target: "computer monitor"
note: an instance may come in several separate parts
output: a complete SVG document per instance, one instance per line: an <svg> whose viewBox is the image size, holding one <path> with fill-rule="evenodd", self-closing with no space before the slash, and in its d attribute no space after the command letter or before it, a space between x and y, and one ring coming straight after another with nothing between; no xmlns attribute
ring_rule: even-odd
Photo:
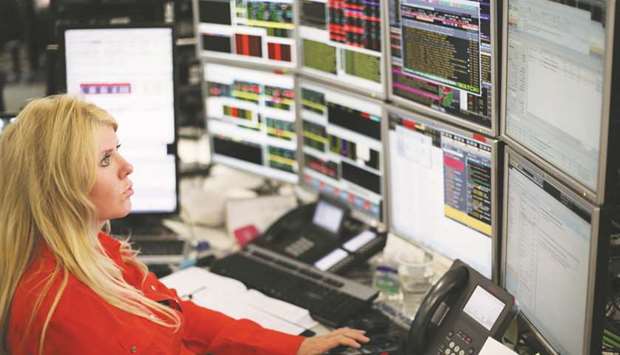
<svg viewBox="0 0 620 355"><path fill-rule="evenodd" d="M177 213L179 208L175 118L176 114L174 56L174 34L171 26L109 26L64 28L62 45L66 64L66 87L69 94L77 95L109 112L120 124L117 133L121 146L120 151L134 167L132 178L135 193L132 199L132 214L164 215Z"/></svg>
<svg viewBox="0 0 620 355"><path fill-rule="evenodd" d="M302 157L302 184L348 206L354 216L360 217L363 221L375 224L384 223L384 210L383 149L382 141L383 107L379 102L322 85L300 77L299 82L301 101L300 115L303 134Z"/></svg>
<svg viewBox="0 0 620 355"><path fill-rule="evenodd" d="M601 339L604 322L603 289L607 280L609 239L607 233L603 232L604 215L600 209L587 202L531 161L518 154L513 149L507 149L505 160L502 257L502 284L515 298L521 313L538 335L557 353L569 355L601 354Z"/></svg>
<svg viewBox="0 0 620 355"><path fill-rule="evenodd" d="M492 136L497 135L498 128L496 111L499 101L497 82L499 57L498 53L497 18L496 1L486 0L389 0L390 79L389 86L390 99L397 105L411 108L431 116L440 118Z"/></svg>
<svg viewBox="0 0 620 355"><path fill-rule="evenodd" d="M207 127L211 142L212 161L224 164L267 177L293 183L298 182L297 139L295 123L296 116L295 93L295 80L293 74L280 74L206 62L204 66L204 79L206 83L206 105Z"/></svg>
<svg viewBox="0 0 620 355"><path fill-rule="evenodd" d="M497 239L499 226L498 208L498 142L480 134L474 133L416 114L388 106L388 140L387 151L388 173L388 212L392 233L450 259L461 259L486 277L495 281L499 279L496 257L498 249Z"/></svg>
<svg viewBox="0 0 620 355"><path fill-rule="evenodd" d="M295 68L297 64L296 41L296 3L292 0L195 0L194 16L197 27L198 51L202 57L209 58L232 60L240 62L265 65L273 67Z"/></svg>
<svg viewBox="0 0 620 355"><path fill-rule="evenodd" d="M299 45L301 51L300 56L301 72L313 78L328 80L338 85L344 85L351 89L356 90L364 94L382 98L386 97L385 88L386 79L385 66L385 48L383 32L384 14L382 2L378 0L365 1L353 0L302 0L300 12Z"/></svg>
<svg viewBox="0 0 620 355"><path fill-rule="evenodd" d="M526 151L542 159L546 169L561 177L564 182L596 204L602 204L606 196L605 182L609 162L618 160L617 154L607 147L618 139L612 136L617 129L610 128L610 104L616 91L611 90L611 86L620 76L617 70L612 74L615 29L614 21L618 12L615 1L593 0L568 1L532 0L508 0L505 7L504 18L505 28L503 74L504 90L502 134L511 145L522 152ZM620 119L616 117L616 125Z"/></svg>

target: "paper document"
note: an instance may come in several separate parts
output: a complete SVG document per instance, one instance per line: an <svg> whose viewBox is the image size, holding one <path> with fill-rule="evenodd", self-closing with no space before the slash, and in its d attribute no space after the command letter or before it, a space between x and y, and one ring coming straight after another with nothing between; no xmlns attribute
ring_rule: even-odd
<svg viewBox="0 0 620 355"><path fill-rule="evenodd" d="M249 319L267 328L295 335L301 334L305 329L311 328L319 324L310 317L309 311L297 306L265 295L255 290L248 290L244 284L234 279L218 275L197 267L192 267L177 272L160 279L167 287L176 289L178 294L186 299L191 295L192 301L198 305L223 313L235 319Z"/></svg>

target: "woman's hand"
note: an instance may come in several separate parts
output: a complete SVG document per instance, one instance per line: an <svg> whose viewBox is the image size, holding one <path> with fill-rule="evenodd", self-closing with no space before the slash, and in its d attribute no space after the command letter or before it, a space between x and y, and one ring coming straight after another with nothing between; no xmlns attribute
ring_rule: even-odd
<svg viewBox="0 0 620 355"><path fill-rule="evenodd" d="M316 355L325 353L331 349L341 345L357 348L361 347L360 343L367 343L370 339L364 335L365 331L348 328L339 328L327 334L308 338L303 341L296 355Z"/></svg>

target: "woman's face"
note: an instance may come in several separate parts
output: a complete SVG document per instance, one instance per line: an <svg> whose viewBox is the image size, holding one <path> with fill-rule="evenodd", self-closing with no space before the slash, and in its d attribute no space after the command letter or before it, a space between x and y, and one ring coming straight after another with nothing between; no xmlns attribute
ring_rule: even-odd
<svg viewBox="0 0 620 355"><path fill-rule="evenodd" d="M96 182L89 195L91 201L95 206L98 226L102 225L105 221L126 216L131 211L131 203L130 199L133 194L132 183L128 177L133 171L133 166L124 159L118 151L119 145L117 135L112 127L105 126L99 128L95 135L96 142L98 147L97 158Z"/></svg>

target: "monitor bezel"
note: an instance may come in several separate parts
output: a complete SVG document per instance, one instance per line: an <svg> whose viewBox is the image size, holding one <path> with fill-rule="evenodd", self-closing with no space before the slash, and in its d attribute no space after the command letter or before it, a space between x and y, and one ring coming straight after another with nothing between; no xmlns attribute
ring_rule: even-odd
<svg viewBox="0 0 620 355"><path fill-rule="evenodd" d="M300 76L317 82L321 82L345 90L351 90L358 94L368 96L375 100L384 100L388 99L387 85L388 81L387 65L388 59L386 56L388 48L386 33L387 29L387 18L384 6L385 1L381 1L380 7L381 15L381 38L382 42L380 56L381 82L376 86L381 87L381 91L372 90L347 83L345 78L339 76L326 73L310 68L303 66L303 59L304 51L303 46L302 27L308 26L302 26L300 21L301 15L301 5L298 11L297 49L298 57L296 70ZM369 83L375 83L368 80L366 80ZM361 77L360 80L365 80Z"/></svg>
<svg viewBox="0 0 620 355"><path fill-rule="evenodd" d="M507 68L508 48L508 24L509 0L505 0L502 18L503 22L501 74L502 78L500 136L503 140L521 154L535 157L538 164L544 167L546 171L550 171L562 181L590 202L600 205L604 202L607 193L605 184L608 172L607 162L608 158L609 136L612 132L610 128L612 104L611 97L611 87L614 81L612 76L615 32L615 16L617 11L616 0L607 0L607 15L605 20L607 24L605 43L606 49L604 60L603 76L604 80L602 96L603 96L599 138L598 170L595 191L555 165L547 161L514 138L510 136L506 129L507 125L506 119L507 107L506 101L508 72Z"/></svg>
<svg viewBox="0 0 620 355"><path fill-rule="evenodd" d="M319 87L327 91L331 91L339 94L349 96L358 101L365 101L380 107L381 115L380 113L381 120L380 129L382 138L380 143L382 148L380 166L382 177L381 187L382 203L381 210L382 218L378 219L371 216L350 205L347 205L350 215L359 220L382 231L386 229L387 223L387 196L385 154L386 115L385 104L381 101L369 97L365 97L355 92L347 91L339 87L333 87L323 82L299 76L296 85L296 95L300 99L296 100L297 105L298 153L299 175L298 184L304 189L320 195L320 191L315 190L305 182L304 175L305 168L304 165L303 152L304 142L302 120L302 104L301 95L303 83L308 83L312 86ZM326 195L333 199L335 198L330 195Z"/></svg>
<svg viewBox="0 0 620 355"><path fill-rule="evenodd" d="M602 232L601 217L601 209L583 198L567 187L558 179L540 167L541 159L534 157L528 158L510 147L505 150L504 167L504 176L503 187L504 195L502 210L504 217L502 223L502 237L500 271L500 285L506 288L507 259L508 215L508 190L509 170L512 160L542 175L544 179L570 198L580 207L587 211L591 212L591 235L589 255L587 289L585 309L585 318L584 331L581 335L584 339L582 354L589 355L600 353L602 333L602 310L604 303L604 277L607 265L606 260L607 251L604 245L609 245L608 240ZM523 312L519 310L519 316L523 319L543 345L549 348L548 350L553 353L559 353L544 335L527 317Z"/></svg>
<svg viewBox="0 0 620 355"><path fill-rule="evenodd" d="M386 65L388 76L387 88L388 98L394 106L422 113L428 117L432 117L490 136L496 137L499 133L499 117L500 89L503 85L500 81L500 46L499 42L500 38L499 27L500 5L499 7L494 0L490 0L491 24L492 35L491 44L491 75L493 82L493 92L491 96L491 126L487 127L453 115L435 110L427 106L404 98L394 94L393 89L393 74L391 69L392 61L392 53L391 46L388 46L387 52ZM385 0L384 7L387 18L386 22L390 20L387 14L389 10L389 2ZM386 31L388 40L390 27L388 24Z"/></svg>
<svg viewBox="0 0 620 355"><path fill-rule="evenodd" d="M209 62L238 65L239 66L251 66L256 69L269 70L278 69L288 71L294 71L298 68L299 60L299 52L297 51L299 26L299 13L300 9L297 1L293 1L293 23L295 27L292 31L292 37L290 37L294 42L291 48L292 61L288 64L271 63L272 61L263 58L252 60L252 57L245 57L237 54L229 53L215 54L211 51L202 51L202 32L200 32L200 25L199 2L202 0L192 0L193 22L195 30L196 42L195 46L196 50L196 57L203 62ZM227 26L232 29L239 26L231 25ZM233 0L228 0L229 4Z"/></svg>
<svg viewBox="0 0 620 355"><path fill-rule="evenodd" d="M286 178L282 176L270 175L252 167L258 167L258 165L246 162L233 158L226 159L226 157L221 155L215 153L213 140L214 138L209 129L209 125L211 120L208 116L207 102L208 96L206 73L205 66L211 65L226 66L240 69L253 71L264 74L282 75L287 76L292 78L293 82L292 90L298 95L297 86L297 76L290 72L277 70L278 69L264 70L258 69L250 64L239 65L235 63L216 61L208 61L202 60L201 67L202 73L201 80L204 108L204 119L209 146L210 158L213 163L221 164L228 167L262 177L266 179L292 184L299 184L299 159L300 161L299 153L300 139L298 133L298 120L297 111L294 114L294 127L297 138L297 142L295 150L295 159L298 165L296 173L290 173L282 172L282 174L290 174L290 178ZM297 99L295 99L294 109L298 110ZM266 169L274 169L267 166L261 166ZM239 163L234 162L239 160ZM219 158L224 157L224 159Z"/></svg>
<svg viewBox="0 0 620 355"><path fill-rule="evenodd" d="M61 76L61 80L65 93L67 89L67 74L66 48L65 35L67 31L74 30L126 29L149 29L158 28L169 29L171 34L171 47L173 83L173 107L174 141L167 146L172 146L175 158L175 195L176 205L174 210L166 211L132 211L125 219L131 220L135 219L138 220L151 217L156 218L163 218L178 215L180 211L180 162L178 154L178 117L179 113L178 102L178 80L177 51L175 43L176 33L173 24L151 23L135 23L131 24L113 24L73 25L63 26L59 28L59 47L61 55L60 57L63 63L61 67L64 71Z"/></svg>
<svg viewBox="0 0 620 355"><path fill-rule="evenodd" d="M451 125L435 118L403 109L397 106L391 105L386 105L385 113L386 117L385 150L385 179L387 187L387 200L386 207L388 218L387 224L389 227L390 233L406 241L426 250L430 250L450 260L454 259L438 250L429 247L415 240L406 237L402 231L397 231L392 224L392 216L390 212L391 205L393 200L392 196L396 193L388 182L392 175L389 149L390 145L389 124L389 117L390 113L408 117L416 116L416 122L420 122L430 127L449 131L476 139L474 136L480 134L457 126ZM491 276L494 283L499 284L499 258L500 244L499 240L501 225L500 215L501 201L500 189L501 187L501 173L499 168L501 165L501 146L499 141L495 138L486 136L482 136L491 147L491 164L497 168L491 168L491 178L494 185L491 196L492 220L491 249Z"/></svg>
<svg viewBox="0 0 620 355"><path fill-rule="evenodd" d="M4 112L0 112L0 119L6 121L8 121L17 117L19 113Z"/></svg>

